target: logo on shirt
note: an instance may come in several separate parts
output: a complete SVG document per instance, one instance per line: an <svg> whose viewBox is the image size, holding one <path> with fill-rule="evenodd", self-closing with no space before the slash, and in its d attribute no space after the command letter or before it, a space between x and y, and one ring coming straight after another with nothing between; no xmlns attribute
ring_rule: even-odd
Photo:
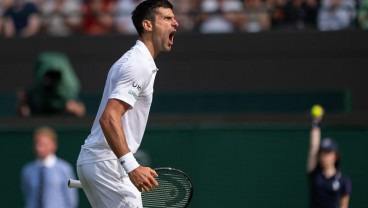
<svg viewBox="0 0 368 208"><path fill-rule="evenodd" d="M128 94L132 95L136 100L138 97L138 96L134 91L130 90L129 90Z"/></svg>
<svg viewBox="0 0 368 208"><path fill-rule="evenodd" d="M138 89L138 91L141 91L141 86L139 85L135 82L134 81L132 85L133 87Z"/></svg>
<svg viewBox="0 0 368 208"><path fill-rule="evenodd" d="M337 191L340 187L340 182L338 180L334 180L332 184L332 187L334 191Z"/></svg>

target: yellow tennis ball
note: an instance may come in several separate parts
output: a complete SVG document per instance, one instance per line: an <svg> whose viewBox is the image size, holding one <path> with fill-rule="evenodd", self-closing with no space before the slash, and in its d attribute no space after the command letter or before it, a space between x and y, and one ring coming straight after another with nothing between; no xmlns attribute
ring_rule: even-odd
<svg viewBox="0 0 368 208"><path fill-rule="evenodd" d="M317 104L315 105L311 108L311 113L313 117L319 117L323 116L324 112L324 110L322 106Z"/></svg>

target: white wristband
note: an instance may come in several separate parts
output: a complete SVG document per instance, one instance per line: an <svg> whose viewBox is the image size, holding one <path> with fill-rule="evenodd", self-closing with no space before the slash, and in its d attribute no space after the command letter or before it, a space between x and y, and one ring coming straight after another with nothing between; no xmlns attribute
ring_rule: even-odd
<svg viewBox="0 0 368 208"><path fill-rule="evenodd" d="M127 173L129 173L135 169L140 166L131 152L128 153L119 158L119 161L122 166L126 172Z"/></svg>

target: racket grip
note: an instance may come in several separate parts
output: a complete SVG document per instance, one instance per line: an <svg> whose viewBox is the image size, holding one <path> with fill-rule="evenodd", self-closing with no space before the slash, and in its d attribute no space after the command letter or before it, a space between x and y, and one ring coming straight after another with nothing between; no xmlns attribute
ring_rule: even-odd
<svg viewBox="0 0 368 208"><path fill-rule="evenodd" d="M83 188L83 187L80 181L79 180L69 179L68 182L68 187L71 188Z"/></svg>

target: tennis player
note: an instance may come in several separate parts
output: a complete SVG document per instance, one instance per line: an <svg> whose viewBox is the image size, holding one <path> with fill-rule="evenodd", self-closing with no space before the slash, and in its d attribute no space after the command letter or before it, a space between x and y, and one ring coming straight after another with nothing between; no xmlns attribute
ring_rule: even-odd
<svg viewBox="0 0 368 208"><path fill-rule="evenodd" d="M310 208L348 208L351 191L352 191L350 179L345 175L341 173L339 166L340 161L338 145L332 138L325 138L321 140L321 131L320 124L323 116L313 118L310 136L310 146L307 163L307 170L309 178L310 188Z"/></svg>
<svg viewBox="0 0 368 208"><path fill-rule="evenodd" d="M159 185L154 177L158 175L152 168L140 166L133 155L140 146L146 125L152 100L154 80L158 70L154 60L161 51L170 51L173 44L174 36L179 25L174 16L172 4L166 0L147 0L140 3L132 13L132 20L140 36L135 45L113 64L108 74L101 102L90 133L81 149L77 162L77 172L85 193L92 207L104 208L133 207L142 207L141 191L150 191Z"/></svg>

